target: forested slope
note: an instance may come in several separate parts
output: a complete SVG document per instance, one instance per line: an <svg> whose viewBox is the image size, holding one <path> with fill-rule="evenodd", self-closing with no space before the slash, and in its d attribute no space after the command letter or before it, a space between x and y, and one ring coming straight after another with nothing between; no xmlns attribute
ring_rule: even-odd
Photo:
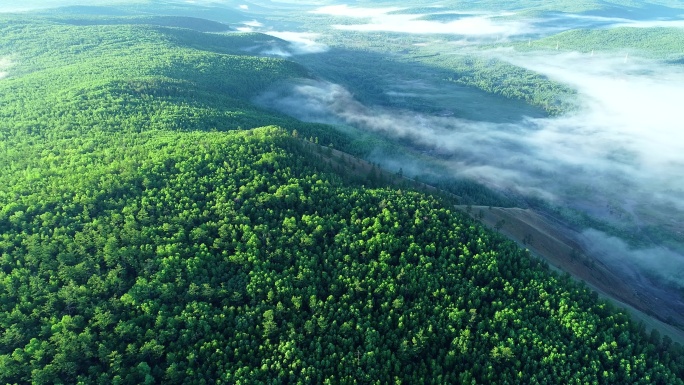
<svg viewBox="0 0 684 385"><path fill-rule="evenodd" d="M568 278L556 276L514 244L486 230L433 196L387 188L367 188L350 182L312 155L315 147L274 126L238 131L281 118L250 107L249 96L276 81L303 74L299 66L280 60L231 55L167 42L178 31L146 26L68 26L26 23L1 36L3 55L13 50L15 65L0 87L0 383L355 383L683 383L681 347L651 335ZM55 29L85 39L102 39L86 49L98 54L36 52ZM336 138L319 127L302 125L303 130ZM21 35L32 28L48 32Z"/></svg>

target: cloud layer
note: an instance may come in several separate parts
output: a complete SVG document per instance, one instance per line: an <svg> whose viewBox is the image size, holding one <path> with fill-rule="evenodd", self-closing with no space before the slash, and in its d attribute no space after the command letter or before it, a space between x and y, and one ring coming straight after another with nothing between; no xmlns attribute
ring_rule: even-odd
<svg viewBox="0 0 684 385"><path fill-rule="evenodd" d="M648 290L652 286L647 284L648 277L642 276L642 272L652 275L659 276L677 287L684 288L684 257L667 249L659 247L636 249L631 249L624 241L596 230L590 229L582 233L584 244L591 254L607 265L619 267L624 275L629 277L637 282L642 281L642 290Z"/></svg>
<svg viewBox="0 0 684 385"><path fill-rule="evenodd" d="M331 6L324 6L310 12L311 13L316 14L338 16L355 18L384 17L392 12L402 10L402 8L398 7L371 8L355 7L350 7L347 5L335 5Z"/></svg>
<svg viewBox="0 0 684 385"><path fill-rule="evenodd" d="M505 37L533 33L533 26L529 21L517 20L493 20L505 14L488 14L464 13L456 20L444 22L423 19L424 14L410 14L392 13L402 8L370 8L350 7L346 5L321 7L310 13L370 20L364 24L338 25L332 27L341 30L348 30L366 32L387 32L433 34L447 34L469 36L492 36Z"/></svg>
<svg viewBox="0 0 684 385"><path fill-rule="evenodd" d="M663 65L649 60L616 56L599 57L576 53L532 56L512 53L498 56L502 59L545 75L554 80L571 86L577 90L583 103L582 109L579 113L561 118L536 120L532 122L537 129L527 141L528 145L538 149L539 158L549 164L565 164L603 171L627 178L647 193L655 193L666 199L670 192L674 198L670 201L684 210L684 203L681 199L684 193L684 183L678 179L684 166L684 129L681 123L682 114L680 100L684 100L684 68Z"/></svg>
<svg viewBox="0 0 684 385"><path fill-rule="evenodd" d="M307 54L320 53L328 51L329 47L322 43L317 42L316 39L320 37L320 35L315 33L289 32L285 31L281 32L273 31L264 32L264 33L286 41L290 43L289 51L284 51L280 50L279 53L271 53L281 56L286 56Z"/></svg>

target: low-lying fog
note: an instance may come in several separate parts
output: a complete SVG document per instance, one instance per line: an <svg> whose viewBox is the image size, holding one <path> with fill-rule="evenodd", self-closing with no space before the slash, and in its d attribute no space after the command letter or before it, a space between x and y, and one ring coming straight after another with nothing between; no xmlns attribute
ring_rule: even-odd
<svg viewBox="0 0 684 385"><path fill-rule="evenodd" d="M377 106L364 106L340 85L308 80L264 95L260 101L304 120L348 124L402 138L409 138L442 154L449 153L454 157L454 172L470 175L499 188L510 189L533 187L548 198L566 200L581 198L596 199L589 191L587 197L577 197L575 189L580 185L587 185L590 191L601 193L628 190L631 198L646 198L684 210L684 187L678 177L684 165L684 141L677 139L682 137L680 102L684 97L684 71L676 67L668 67L644 60L631 59L626 65L622 57L590 57L584 54L527 55L497 51L490 54L534 70L576 88L582 101L581 111L559 118L530 118L516 124L498 124L388 110Z"/></svg>
<svg viewBox="0 0 684 385"><path fill-rule="evenodd" d="M13 64L13 62L8 58L6 58L0 57L0 79L2 79L8 76L8 71Z"/></svg>
<svg viewBox="0 0 684 385"><path fill-rule="evenodd" d="M404 8L369 8L351 7L344 5L322 7L311 12L317 14L348 17L363 20L363 23L355 24L344 24L332 25L334 29L367 32L392 32L422 34L453 34L469 36L511 36L529 34L534 31L533 21L528 20L503 19L511 13L486 14L469 12L465 13L443 12L436 8L437 12L429 15L439 15L455 19L447 21L425 20L428 14L397 13Z"/></svg>

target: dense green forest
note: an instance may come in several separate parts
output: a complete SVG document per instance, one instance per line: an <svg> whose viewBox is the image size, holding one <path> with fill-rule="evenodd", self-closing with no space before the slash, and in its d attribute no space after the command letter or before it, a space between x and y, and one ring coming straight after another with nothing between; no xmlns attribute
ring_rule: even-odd
<svg viewBox="0 0 684 385"><path fill-rule="evenodd" d="M299 138L319 138L322 143L344 146L345 137L327 126L302 124L251 106L249 99L269 86L292 77L311 76L300 65L279 59L248 56L240 50L259 35L211 35L189 30L138 24L80 25L10 17L3 20L0 53L14 63L0 84L0 383L85 383L120 384L157 383L511 383L682 384L684 357L681 346L646 330L567 276L559 276L511 242L453 210L450 202L428 194L376 185L372 188L328 164L329 150Z"/></svg>

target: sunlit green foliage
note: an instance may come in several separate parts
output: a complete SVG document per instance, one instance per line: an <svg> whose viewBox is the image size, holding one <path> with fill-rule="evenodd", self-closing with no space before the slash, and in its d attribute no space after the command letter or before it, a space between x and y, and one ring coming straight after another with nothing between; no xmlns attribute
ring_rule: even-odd
<svg viewBox="0 0 684 385"><path fill-rule="evenodd" d="M308 382L365 380L423 382L488 381L561 382L565 380L648 383L645 376L676 384L672 372L657 357L663 346L649 342L639 329L567 278L554 277L514 245L459 216L427 195L383 189L370 190L345 186L337 176L316 170L299 141L276 128L234 133L142 133L126 147L95 150L87 140L64 151L43 152L39 167L28 168L4 190L0 217L3 338L0 347L0 381L45 383L82 381L110 383L236 381L251 383L273 379Z"/></svg>

